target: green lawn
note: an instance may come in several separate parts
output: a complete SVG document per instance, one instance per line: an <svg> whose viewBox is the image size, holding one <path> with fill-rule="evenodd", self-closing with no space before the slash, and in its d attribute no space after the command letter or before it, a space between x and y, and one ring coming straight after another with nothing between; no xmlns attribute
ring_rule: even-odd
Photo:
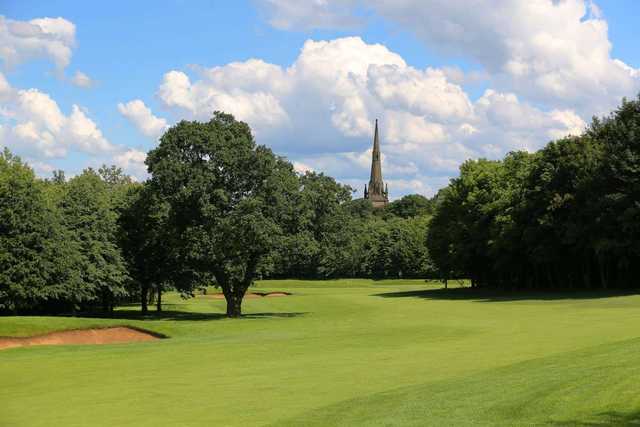
<svg viewBox="0 0 640 427"><path fill-rule="evenodd" d="M159 318L141 319L135 307L120 310L118 319L43 317L0 317L0 336L20 336L62 329L127 324L169 335L169 339L137 344L16 348L0 351L0 426L87 426L364 425L627 425L640 423L640 296L603 294L501 296L460 289L446 291L420 281L390 281L346 280L329 282L272 281L259 283L257 291L291 291L294 296L245 300L246 319L234 320L223 319L224 301L199 297L185 302L176 295L167 295L166 312Z"/></svg>

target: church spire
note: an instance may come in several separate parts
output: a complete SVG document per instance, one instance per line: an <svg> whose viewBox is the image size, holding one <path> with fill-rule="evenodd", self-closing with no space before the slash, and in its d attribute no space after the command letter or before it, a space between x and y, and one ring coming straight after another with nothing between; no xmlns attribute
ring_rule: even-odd
<svg viewBox="0 0 640 427"><path fill-rule="evenodd" d="M370 199L375 207L382 207L388 204L388 191L385 187L382 177L380 145L378 127L378 121L376 118L372 155L371 174L368 188L365 192L365 198Z"/></svg>
<svg viewBox="0 0 640 427"><path fill-rule="evenodd" d="M378 128L378 121L376 118L375 124L374 139L373 143L371 172L370 181L369 187L377 186L378 183L380 183L380 190L382 190L382 173L381 169L380 148Z"/></svg>

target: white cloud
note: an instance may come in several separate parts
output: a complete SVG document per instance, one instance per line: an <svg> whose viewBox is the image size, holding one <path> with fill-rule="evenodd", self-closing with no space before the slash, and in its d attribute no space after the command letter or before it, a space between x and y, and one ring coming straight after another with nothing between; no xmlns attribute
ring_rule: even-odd
<svg viewBox="0 0 640 427"><path fill-rule="evenodd" d="M85 113L79 106L74 104L72 107L72 112L65 121L65 126L63 129L62 135L68 143L84 152L93 154L98 153L103 153L112 151L116 148L105 139L101 131L93 121Z"/></svg>
<svg viewBox="0 0 640 427"><path fill-rule="evenodd" d="M255 91L242 89L241 87L229 88L213 79L203 79L192 84L188 76L180 71L171 71L166 73L158 91L158 96L167 107L175 107L181 110L182 114L198 119L208 119L214 111L219 110L230 113L241 119L252 123L256 131L267 129L287 123L289 119L286 113L275 96L267 91ZM261 67L256 62L257 68Z"/></svg>
<svg viewBox="0 0 640 427"><path fill-rule="evenodd" d="M67 172L73 174L88 166L98 167L102 164L115 164L121 167L135 178L141 180L147 177L146 167L144 163L146 156L144 152L131 148L110 143L96 124L89 116L87 111L78 105L72 105L70 114L65 115L55 101L47 94L35 89L17 89L10 86L1 72L0 75L0 98L3 102L0 112L0 147L6 147L25 158L40 176L49 176L53 170L58 169L56 165L58 159L73 156L79 159L75 169Z"/></svg>
<svg viewBox="0 0 640 427"><path fill-rule="evenodd" d="M170 114L206 121L216 109L226 111L249 123L256 132L258 142L267 144L292 159L297 170L323 171L348 183L368 179L374 118L380 121L385 179L398 183L400 192L416 188L415 179L430 179L419 192L428 193L435 183L455 174L460 163L469 158L482 156L499 157L514 149L536 150L552 138L580 131L584 126L582 119L569 108L539 109L509 91L488 90L477 101L472 101L462 87L449 78L453 71L431 68L422 70L409 66L400 55L379 44L367 44L357 36L326 41L307 41L295 61L287 68L254 59L210 68L196 67L192 77L179 70L167 71L156 94ZM463 74L456 79L474 79Z"/></svg>
<svg viewBox="0 0 640 427"><path fill-rule="evenodd" d="M160 137L168 127L167 122L164 118L159 118L154 115L149 108L145 105L143 101L138 99L127 102L126 104L120 103L118 105L119 112L135 125L138 130L146 136L156 139Z"/></svg>
<svg viewBox="0 0 640 427"><path fill-rule="evenodd" d="M302 174L313 171L312 167L304 163L298 161L294 161L293 164L294 170L299 173Z"/></svg>
<svg viewBox="0 0 640 427"><path fill-rule="evenodd" d="M126 173L131 175L138 180L146 179L148 175L145 163L146 157L146 153L136 149L131 148L116 154L113 158L115 165L121 167Z"/></svg>
<svg viewBox="0 0 640 427"><path fill-rule="evenodd" d="M71 22L62 18L41 18L28 21L19 21L8 19L0 15L0 57L5 68L11 69L27 60L44 57L52 61L60 72L69 64L75 44L75 25Z"/></svg>
<svg viewBox="0 0 640 427"><path fill-rule="evenodd" d="M464 55L482 66L497 89L507 92L514 92L523 97L544 104L549 108L576 109L585 117L605 113L617 104L623 96L634 96L640 89L640 72L619 60L611 57L611 43L608 37L608 26L599 7L593 1L581 0L503 0L498 2L491 0L400 0L393 1L379 0L358 1L350 0L329 0L317 2L313 8L301 6L297 0L262 0L267 3L272 25L284 29L298 29L343 27L346 16L353 16L357 8L372 11L401 28L412 32L431 48L439 49L446 55ZM454 70L445 70L454 82L462 84L464 76ZM323 18L318 20L312 17L318 13Z"/></svg>
<svg viewBox="0 0 640 427"><path fill-rule="evenodd" d="M341 29L352 28L362 23L362 21L350 14L350 7L357 2L350 0L338 2L332 2L325 0L294 1L290 0L264 0L262 3L270 16L269 20L270 24L276 28L283 29L301 29L305 30L319 28L336 28Z"/></svg>
<svg viewBox="0 0 640 427"><path fill-rule="evenodd" d="M392 110L387 112L385 119L385 133L387 141L398 149L413 147L424 147L429 144L445 142L449 137L446 127L440 123L434 122L423 116L419 115L415 115L410 112Z"/></svg>
<svg viewBox="0 0 640 427"><path fill-rule="evenodd" d="M76 71L76 72L70 81L76 86L87 89L93 87L95 83L89 76L84 73L80 71Z"/></svg>
<svg viewBox="0 0 640 427"><path fill-rule="evenodd" d="M460 121L472 115L472 105L466 94L460 86L449 82L444 72L440 70L429 68L423 71L408 67L386 66L371 66L368 71L368 81L369 89L389 108L399 110L408 111L414 114L444 121Z"/></svg>
<svg viewBox="0 0 640 427"><path fill-rule="evenodd" d="M438 188L435 188L425 182L430 179L423 177L419 177L414 179L392 179L386 181L389 186L395 190L396 194L420 194L431 198L436 193Z"/></svg>
<svg viewBox="0 0 640 427"><path fill-rule="evenodd" d="M78 105L74 104L68 116L63 113L56 102L47 94L35 89L16 89L11 87L2 74L0 74L0 95L4 100L4 107L0 112L0 121L4 122L0 136L0 143L21 154L27 154L34 158L41 158L62 157L68 154L69 150L77 150L84 153L95 154L114 152L117 148L107 140L97 126Z"/></svg>
<svg viewBox="0 0 640 427"><path fill-rule="evenodd" d="M26 161L33 169L38 175L43 176L50 176L57 168L51 164L37 160L28 158L27 157Z"/></svg>
<svg viewBox="0 0 640 427"><path fill-rule="evenodd" d="M501 157L506 151L517 150L533 151L542 148L548 141L572 134L580 134L585 130L586 124L576 113L570 110L560 110L542 111L520 101L514 93L502 93L491 90L487 90L481 98L476 102L475 107L477 114L474 124L475 131L468 138L469 144L481 154L490 157Z"/></svg>

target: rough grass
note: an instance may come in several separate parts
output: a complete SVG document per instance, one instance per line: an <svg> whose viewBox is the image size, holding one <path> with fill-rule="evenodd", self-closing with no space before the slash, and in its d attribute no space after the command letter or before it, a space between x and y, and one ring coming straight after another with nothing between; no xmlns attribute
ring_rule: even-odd
<svg viewBox="0 0 640 427"><path fill-rule="evenodd" d="M61 329L127 324L169 335L171 339L123 345L18 348L0 352L0 426L82 426L341 425L603 425L640 423L640 296L595 293L512 295L476 292L468 289L441 290L437 284L417 281L354 281L320 282L278 281L259 283L258 291L289 291L294 296L246 300L246 319L230 320L223 318L224 301L204 297L186 301L169 294L163 315L142 318L135 307L121 308L114 319L48 317L0 318L0 335L21 336Z"/></svg>

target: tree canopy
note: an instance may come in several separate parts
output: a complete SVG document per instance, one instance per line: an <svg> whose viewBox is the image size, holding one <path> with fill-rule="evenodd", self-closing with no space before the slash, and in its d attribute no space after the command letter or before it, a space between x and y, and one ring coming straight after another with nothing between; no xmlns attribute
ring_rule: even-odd
<svg viewBox="0 0 640 427"><path fill-rule="evenodd" d="M515 288L538 288L549 289L635 287L634 280L638 273L638 246L640 210L640 143L637 137L640 124L640 100L624 101L621 106L608 117L595 119L583 135L552 141L536 154L510 153L501 161L473 160L461 165L460 174L438 196L433 220L429 229L428 245L440 275L444 277L453 275L470 277L475 285Z"/></svg>
<svg viewBox="0 0 640 427"><path fill-rule="evenodd" d="M165 133L158 147L150 152L147 160L152 186L169 206L168 224L176 231L184 257L196 273L213 274L227 301L227 315L234 318L240 315L243 296L254 280L264 258L283 236L285 229L297 220L294 203L299 181L290 163L274 154L267 147L256 145L248 125L237 121L230 115L217 112L210 121L205 123L182 121Z"/></svg>

